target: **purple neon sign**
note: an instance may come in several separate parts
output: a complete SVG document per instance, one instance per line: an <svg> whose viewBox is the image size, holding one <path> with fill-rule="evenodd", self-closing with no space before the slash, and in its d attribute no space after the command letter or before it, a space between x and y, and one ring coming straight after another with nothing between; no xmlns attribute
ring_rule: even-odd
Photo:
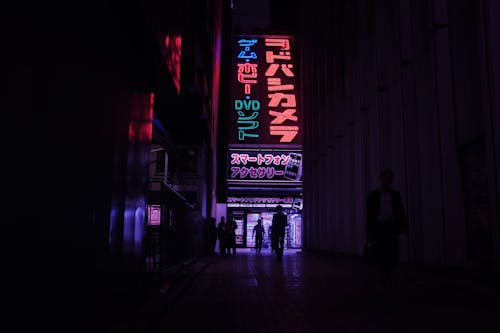
<svg viewBox="0 0 500 333"><path fill-rule="evenodd" d="M228 161L228 173L227 177L229 182L233 181L257 183L275 182L294 183L300 183L302 180L302 154L300 150L279 150L281 151L261 149L259 150L230 150Z"/></svg>

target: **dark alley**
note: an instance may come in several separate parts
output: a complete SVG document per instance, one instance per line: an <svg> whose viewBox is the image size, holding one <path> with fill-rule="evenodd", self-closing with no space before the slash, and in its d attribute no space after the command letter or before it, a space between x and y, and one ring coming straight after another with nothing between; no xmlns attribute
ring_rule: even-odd
<svg viewBox="0 0 500 333"><path fill-rule="evenodd" d="M277 263L269 249L258 256L253 249L242 249L234 256L223 257L215 256L205 258L188 268L181 279L174 284L167 284L168 290L162 292L156 289L156 294L138 310L136 316L130 316L110 331L114 333L135 332L277 332L497 332L500 328L500 323L498 319L500 292L496 283L489 278L474 276L460 276L460 272L448 272L416 269L410 266L402 266L395 285L389 289L379 286L377 273L372 267L354 259L302 254L288 249L282 263Z"/></svg>
<svg viewBox="0 0 500 333"><path fill-rule="evenodd" d="M500 332L500 19L500 0L103 0L57 1L7 1L2 8L2 75L5 83L2 173L4 177L2 216L4 257L1 263L8 331L21 332L323 332Z"/></svg>

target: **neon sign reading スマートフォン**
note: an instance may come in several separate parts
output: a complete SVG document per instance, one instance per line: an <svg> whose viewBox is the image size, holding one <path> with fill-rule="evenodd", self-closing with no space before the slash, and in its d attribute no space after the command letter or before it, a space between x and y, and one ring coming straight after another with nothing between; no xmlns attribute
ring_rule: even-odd
<svg viewBox="0 0 500 333"><path fill-rule="evenodd" d="M260 150L231 150L229 155L228 164L228 181L240 181L245 182L260 183L268 181L272 183L276 181L286 183L300 183L302 179L302 154L298 151L274 151L262 149Z"/></svg>
<svg viewBox="0 0 500 333"><path fill-rule="evenodd" d="M296 91L296 81L292 45L293 38L289 36L238 36L234 41L232 73L234 79L231 89L232 110L231 115L231 143L244 144L301 144L301 136Z"/></svg>

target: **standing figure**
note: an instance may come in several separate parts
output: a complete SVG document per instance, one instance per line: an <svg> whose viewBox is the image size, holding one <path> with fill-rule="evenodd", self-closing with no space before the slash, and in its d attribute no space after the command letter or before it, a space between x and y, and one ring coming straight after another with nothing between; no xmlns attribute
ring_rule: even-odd
<svg viewBox="0 0 500 333"><path fill-rule="evenodd" d="M255 240L255 246L256 252L260 254L262 247L264 231L264 227L262 223L262 217L258 218L258 222L254 227L252 232L252 236Z"/></svg>
<svg viewBox="0 0 500 333"><path fill-rule="evenodd" d="M270 242L271 248L271 252L272 254L275 250L275 244L273 243L272 230L272 226L271 224L268 228L268 239Z"/></svg>
<svg viewBox="0 0 500 333"><path fill-rule="evenodd" d="M276 252L278 261L281 261L283 256L284 246L285 232L287 224L288 226L287 215L283 214L283 209L281 205L276 206L277 213L273 214L272 225L272 233L271 237L274 251Z"/></svg>
<svg viewBox="0 0 500 333"><path fill-rule="evenodd" d="M236 253L236 237L235 232L237 228L237 224L236 223L232 217L228 217L225 228L225 236L226 248L227 254L231 254L231 250L233 255L237 254Z"/></svg>
<svg viewBox="0 0 500 333"><path fill-rule="evenodd" d="M217 235L219 242L219 254L221 255L226 254L225 234L225 230L226 226L225 219L224 217L221 217L220 221L217 227Z"/></svg>
<svg viewBox="0 0 500 333"><path fill-rule="evenodd" d="M382 283L390 286L392 283L392 272L395 268L399 259L399 236L408 229L407 218L400 193L392 188L394 175L391 169L384 169L380 175L380 187L368 193L366 203L367 233L369 242L373 242L375 249L375 260L379 266L381 275Z"/></svg>

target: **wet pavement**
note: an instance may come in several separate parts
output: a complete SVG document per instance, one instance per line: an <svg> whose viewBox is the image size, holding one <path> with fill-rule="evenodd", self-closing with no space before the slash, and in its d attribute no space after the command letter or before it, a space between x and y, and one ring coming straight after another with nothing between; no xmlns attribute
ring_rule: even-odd
<svg viewBox="0 0 500 333"><path fill-rule="evenodd" d="M307 255L294 250L287 250L281 263L267 250L258 255L251 249L239 249L236 256L212 256L201 259L182 272L182 276L166 281L161 288L153 290L149 298L135 314L123 319L122 323L113 327L112 332L294 332L500 332L500 289L496 280L471 278L465 275L451 272L445 274L412 269L403 265L397 273L394 285L388 288L380 284L376 270L359 260L319 255Z"/></svg>

